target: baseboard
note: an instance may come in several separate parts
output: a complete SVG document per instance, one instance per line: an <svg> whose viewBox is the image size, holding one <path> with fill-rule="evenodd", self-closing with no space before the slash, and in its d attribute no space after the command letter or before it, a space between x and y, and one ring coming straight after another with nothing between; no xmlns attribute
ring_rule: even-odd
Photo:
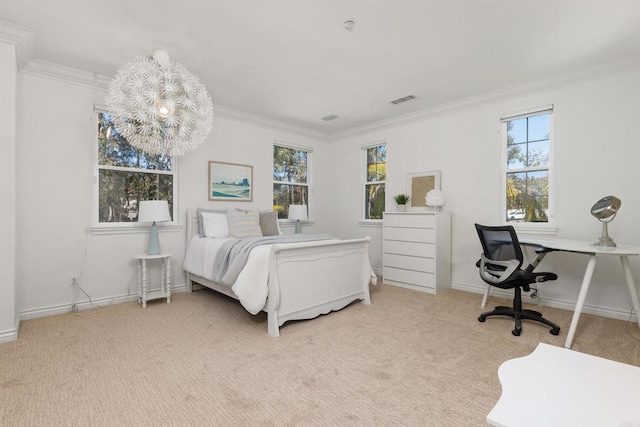
<svg viewBox="0 0 640 427"><path fill-rule="evenodd" d="M630 312L621 310L596 306L585 304L581 313L586 313L604 317L627 321L638 322L638 313L633 313L630 320ZM564 309L573 312L577 302L545 298L543 296L541 305L550 307ZM475 293L482 295L485 291L486 287L452 282L452 289ZM489 295L511 300L513 297L513 293L497 288L492 288ZM538 299L531 299L528 294L522 294L523 302L534 304L539 304ZM478 300L479 307L482 300L481 296Z"/></svg>
<svg viewBox="0 0 640 427"><path fill-rule="evenodd" d="M61 314L70 313L72 310L72 303L67 303L63 304L21 311L20 314L20 320L25 320ZM138 297L137 295L124 294L118 296L96 299L82 301L76 302L79 311L100 307L104 307L108 305L136 301ZM171 294L186 292L186 284L171 287ZM0 341L2 338L2 333L0 333Z"/></svg>
<svg viewBox="0 0 640 427"><path fill-rule="evenodd" d="M0 343L3 343L17 340L18 336L18 330L16 329L10 329L12 330L1 331L0 334Z"/></svg>

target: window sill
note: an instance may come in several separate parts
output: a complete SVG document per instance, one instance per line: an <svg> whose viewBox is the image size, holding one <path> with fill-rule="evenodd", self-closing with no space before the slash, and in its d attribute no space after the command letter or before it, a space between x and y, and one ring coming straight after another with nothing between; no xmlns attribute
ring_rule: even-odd
<svg viewBox="0 0 640 427"><path fill-rule="evenodd" d="M129 234L149 233L150 225L144 226L135 224L137 225L98 225L90 227L90 233L93 235L106 235ZM180 232L184 226L177 224L173 225L158 225L157 228L159 233L170 232Z"/></svg>
<svg viewBox="0 0 640 427"><path fill-rule="evenodd" d="M279 226L282 228L295 228L296 226L297 221L294 221L285 219L283 220L278 220ZM300 220L300 224L305 226L310 225L315 225L316 221L314 220Z"/></svg>
<svg viewBox="0 0 640 427"><path fill-rule="evenodd" d="M362 227L367 227L382 228L383 224L383 220L358 220L358 225Z"/></svg>

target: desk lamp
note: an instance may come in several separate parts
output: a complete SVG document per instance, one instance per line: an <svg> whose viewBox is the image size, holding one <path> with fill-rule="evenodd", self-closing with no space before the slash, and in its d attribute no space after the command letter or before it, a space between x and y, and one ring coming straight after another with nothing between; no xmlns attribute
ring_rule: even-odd
<svg viewBox="0 0 640 427"><path fill-rule="evenodd" d="M307 205L289 205L289 213L288 218L291 220L296 220L296 226L295 233L300 235L301 231L301 225L300 220L307 220Z"/></svg>
<svg viewBox="0 0 640 427"><path fill-rule="evenodd" d="M616 243L609 237L607 224L614 219L621 205L621 200L614 196L606 196L595 203L591 209L591 214L604 224L603 225L601 237L592 245L596 246L617 247Z"/></svg>
<svg viewBox="0 0 640 427"><path fill-rule="evenodd" d="M159 243L158 229L157 228L156 222L165 221L171 221L168 204L167 200L146 200L139 203L138 223L151 222L153 223L150 230L149 240L147 254L150 255L156 255L161 253Z"/></svg>

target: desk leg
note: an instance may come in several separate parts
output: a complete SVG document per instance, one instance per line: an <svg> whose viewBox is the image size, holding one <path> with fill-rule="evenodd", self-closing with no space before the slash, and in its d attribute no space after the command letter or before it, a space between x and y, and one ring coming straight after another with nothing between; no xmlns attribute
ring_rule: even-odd
<svg viewBox="0 0 640 427"><path fill-rule="evenodd" d="M624 272L632 301L633 306L636 313L637 319L640 328L640 304L638 300L638 296L634 280L632 274L628 258L628 256L620 256Z"/></svg>
<svg viewBox="0 0 640 427"><path fill-rule="evenodd" d="M581 312L582 312L583 307L593 274L596 262L596 255L591 255L589 259L578 297L574 312L565 344L565 348L571 348L572 342Z"/></svg>

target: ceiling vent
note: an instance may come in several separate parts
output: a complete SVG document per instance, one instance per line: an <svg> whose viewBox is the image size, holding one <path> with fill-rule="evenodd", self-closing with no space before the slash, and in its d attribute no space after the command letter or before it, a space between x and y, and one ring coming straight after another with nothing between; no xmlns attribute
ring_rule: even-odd
<svg viewBox="0 0 640 427"><path fill-rule="evenodd" d="M391 101L392 104L397 104L395 105L402 103L412 100L416 98L414 95L408 95Z"/></svg>
<svg viewBox="0 0 640 427"><path fill-rule="evenodd" d="M324 117L322 117L322 120L327 121L331 121L336 119L340 117L339 116L332 114Z"/></svg>

